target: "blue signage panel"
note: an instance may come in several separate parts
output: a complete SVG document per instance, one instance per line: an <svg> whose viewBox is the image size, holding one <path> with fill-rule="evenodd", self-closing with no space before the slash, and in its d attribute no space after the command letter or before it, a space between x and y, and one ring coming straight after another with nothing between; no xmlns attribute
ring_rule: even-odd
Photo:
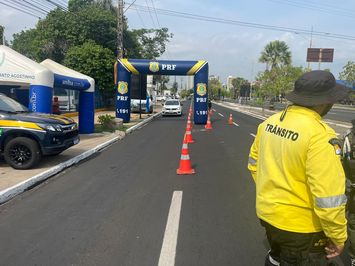
<svg viewBox="0 0 355 266"><path fill-rule="evenodd" d="M118 76L117 81L118 81L116 89L116 117L118 118L122 118L125 123L129 122L130 120L130 115L131 111L130 106L131 99L130 101L131 74L119 61L118 66Z"/></svg>
<svg viewBox="0 0 355 266"><path fill-rule="evenodd" d="M89 88L90 88L90 84L88 80L84 79L75 78L57 74L54 74L54 86L58 88L74 90L85 90Z"/></svg>
<svg viewBox="0 0 355 266"><path fill-rule="evenodd" d="M208 109L208 64L206 64L195 74L194 81L194 123L197 124L206 124L207 121Z"/></svg>

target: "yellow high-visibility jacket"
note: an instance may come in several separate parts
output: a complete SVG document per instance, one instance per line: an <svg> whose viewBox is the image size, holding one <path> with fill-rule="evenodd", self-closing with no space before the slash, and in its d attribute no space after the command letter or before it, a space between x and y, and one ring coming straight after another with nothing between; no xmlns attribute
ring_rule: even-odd
<svg viewBox="0 0 355 266"><path fill-rule="evenodd" d="M306 233L324 231L325 235L338 245L343 245L347 237L345 210L346 199L345 192L345 176L340 159L341 149L336 142L336 136L335 131L322 121L318 113L308 108L292 105L287 110L282 120L282 112L273 115L259 125L257 134L250 151L248 168L251 172L256 184L256 211L259 218L280 229L293 232Z"/></svg>

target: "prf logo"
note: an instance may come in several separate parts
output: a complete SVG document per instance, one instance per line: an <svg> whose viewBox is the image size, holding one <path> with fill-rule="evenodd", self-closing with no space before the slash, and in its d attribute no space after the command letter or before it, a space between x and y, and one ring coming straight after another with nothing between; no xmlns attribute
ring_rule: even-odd
<svg viewBox="0 0 355 266"><path fill-rule="evenodd" d="M4 63L5 59L5 53L3 52L1 53L0 54L0 65L1 67Z"/></svg>
<svg viewBox="0 0 355 266"><path fill-rule="evenodd" d="M197 94L200 96L205 96L207 92L207 87L205 83L198 83L197 86Z"/></svg>
<svg viewBox="0 0 355 266"><path fill-rule="evenodd" d="M123 81L120 81L118 84L118 92L121 94L126 94L128 91L128 83Z"/></svg>
<svg viewBox="0 0 355 266"><path fill-rule="evenodd" d="M158 72L159 70L159 63L157 62L150 62L149 66L149 70L152 72Z"/></svg>

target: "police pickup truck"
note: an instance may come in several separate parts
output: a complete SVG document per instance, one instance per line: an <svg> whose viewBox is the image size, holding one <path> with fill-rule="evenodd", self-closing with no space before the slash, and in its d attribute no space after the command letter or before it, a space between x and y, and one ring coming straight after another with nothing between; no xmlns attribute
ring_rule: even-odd
<svg viewBox="0 0 355 266"><path fill-rule="evenodd" d="M6 162L15 169L28 169L34 167L40 160L43 155L56 155L79 142L79 137L77 124L71 119L63 116L39 113L32 113L25 107L11 98L0 93L0 152L3 156Z"/></svg>

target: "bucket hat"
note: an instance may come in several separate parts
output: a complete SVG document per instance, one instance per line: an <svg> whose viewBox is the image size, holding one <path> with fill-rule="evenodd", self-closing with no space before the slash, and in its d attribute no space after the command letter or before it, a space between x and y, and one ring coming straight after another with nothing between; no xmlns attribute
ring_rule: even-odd
<svg viewBox="0 0 355 266"><path fill-rule="evenodd" d="M293 91L285 95L286 99L287 99L295 104L298 104L304 106L314 106L324 104L330 104L335 103L340 100L346 97L350 91L345 85L337 84L333 74L327 71L316 70L303 74L300 78L296 80Z"/></svg>

